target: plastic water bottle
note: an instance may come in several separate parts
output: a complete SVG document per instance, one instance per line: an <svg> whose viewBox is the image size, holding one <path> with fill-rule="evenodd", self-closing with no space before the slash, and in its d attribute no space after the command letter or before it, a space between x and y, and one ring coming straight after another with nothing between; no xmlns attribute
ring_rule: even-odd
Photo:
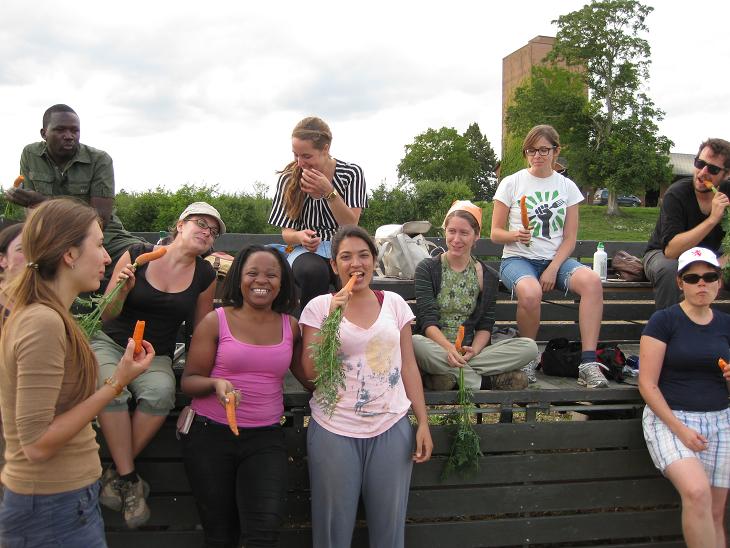
<svg viewBox="0 0 730 548"><path fill-rule="evenodd" d="M593 261L593 271L597 272L602 280L605 281L607 278L607 255L604 250L604 246L603 242L599 242L597 246L597 250L594 254Z"/></svg>

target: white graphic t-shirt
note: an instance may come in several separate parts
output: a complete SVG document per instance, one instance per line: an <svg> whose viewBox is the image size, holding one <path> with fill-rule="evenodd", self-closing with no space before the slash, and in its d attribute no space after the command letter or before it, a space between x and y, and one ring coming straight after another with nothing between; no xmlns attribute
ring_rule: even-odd
<svg viewBox="0 0 730 548"><path fill-rule="evenodd" d="M520 198L525 195L529 220L533 228L530 246L519 243L504 244L503 257L517 256L532 259L541 259L552 260L563 239L563 228L567 213L567 208L582 201L584 197L574 182L566 177L556 172L546 178L532 176L526 168L503 179L500 183L494 197L509 208L508 223L508 230L517 230L522 227L520 207Z"/></svg>

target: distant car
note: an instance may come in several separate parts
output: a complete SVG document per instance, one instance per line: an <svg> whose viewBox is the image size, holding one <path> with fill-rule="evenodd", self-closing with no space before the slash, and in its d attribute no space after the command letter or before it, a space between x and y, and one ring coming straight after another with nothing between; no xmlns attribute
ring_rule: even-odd
<svg viewBox="0 0 730 548"><path fill-rule="evenodd" d="M619 206L636 207L641 206L641 200L637 197L633 195L621 195L617 199ZM594 196L594 205L607 205L608 199L608 189L598 189Z"/></svg>

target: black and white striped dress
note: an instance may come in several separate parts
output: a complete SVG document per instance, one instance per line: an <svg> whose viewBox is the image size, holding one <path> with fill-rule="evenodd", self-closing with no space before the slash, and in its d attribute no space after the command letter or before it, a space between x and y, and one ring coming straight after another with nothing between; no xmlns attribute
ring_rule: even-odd
<svg viewBox="0 0 730 548"><path fill-rule="evenodd" d="M284 190L290 178L290 173L282 173L278 179L277 188L268 222L272 225L284 228L291 228L296 230L313 229L323 241L330 241L339 227L326 199L315 199L308 195L305 196L304 204L299 219L293 220L286 213L283 201ZM334 176L332 182L335 189L349 208L367 208L366 184L362 169L357 165L336 160Z"/></svg>

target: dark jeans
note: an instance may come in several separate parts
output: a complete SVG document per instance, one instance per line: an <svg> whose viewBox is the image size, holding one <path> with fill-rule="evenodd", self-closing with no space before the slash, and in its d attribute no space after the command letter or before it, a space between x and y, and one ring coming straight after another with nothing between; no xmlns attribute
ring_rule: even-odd
<svg viewBox="0 0 730 548"><path fill-rule="evenodd" d="M3 501L0 507L0 547L5 548L23 547L44 548L106 548L104 526L98 502L100 486L99 482L95 482L84 488L52 495L29 495L17 494L6 488Z"/></svg>
<svg viewBox="0 0 730 548"><path fill-rule="evenodd" d="M188 434L182 436L185 469L195 498L205 535L205 547L238 547L243 543L247 548L277 546L286 508L287 476L287 455L284 434L279 425L257 428L239 428L240 436L236 437L227 426L206 419L206 422L194 421Z"/></svg>

